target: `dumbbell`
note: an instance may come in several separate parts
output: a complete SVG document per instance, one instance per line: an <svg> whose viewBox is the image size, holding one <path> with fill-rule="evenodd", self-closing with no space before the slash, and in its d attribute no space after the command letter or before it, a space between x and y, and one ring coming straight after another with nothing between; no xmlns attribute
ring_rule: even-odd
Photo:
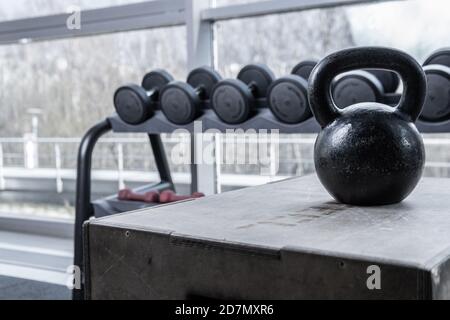
<svg viewBox="0 0 450 320"><path fill-rule="evenodd" d="M168 191L164 191L160 194L159 201L159 202L163 204L165 203L169 203L186 200L193 199L201 198L205 196L203 193L200 193L196 192L189 196L180 196L178 195L174 192L170 190L166 190Z"/></svg>
<svg viewBox="0 0 450 320"><path fill-rule="evenodd" d="M239 124L248 120L254 112L258 104L258 100L267 97L267 92L269 87L275 79L273 72L266 66L261 64L253 64L244 67L239 73L236 79L227 79L218 83L213 90L211 98L211 105L217 116L224 122L228 124Z"/></svg>
<svg viewBox="0 0 450 320"><path fill-rule="evenodd" d="M209 99L214 86L223 78L213 69L205 66L193 70L188 76L187 83L179 82L180 81L173 82L166 86L161 93L160 105L162 111L168 120L173 123L179 125L185 125L192 122L201 114L202 104Z"/></svg>
<svg viewBox="0 0 450 320"><path fill-rule="evenodd" d="M344 108L358 103L367 102L377 102L389 104L396 104L401 97L395 93L400 83L400 80L397 74L391 71L383 70L356 70L345 73L339 76L333 81L332 90L334 101L339 108Z"/></svg>
<svg viewBox="0 0 450 320"><path fill-rule="evenodd" d="M125 122L132 125L137 125L142 123L153 117L154 113L155 107L158 102L161 90L174 79L169 73L164 70L158 69L146 74L142 82L142 86L131 84L120 87L115 93L114 98L114 104L116 111L121 119Z"/></svg>
<svg viewBox="0 0 450 320"><path fill-rule="evenodd" d="M120 190L118 195L118 199L122 201L138 201L148 203L158 203L159 201L160 196L159 192L154 191L152 192L148 192L144 194L140 194L136 193L129 189L122 189L124 190Z"/></svg>
<svg viewBox="0 0 450 320"><path fill-rule="evenodd" d="M299 76L308 81L311 74L313 70L317 64L317 61L313 60L304 60L296 65L293 69L291 73L291 74Z"/></svg>
<svg viewBox="0 0 450 320"><path fill-rule="evenodd" d="M291 75L286 76L274 81L268 90L268 103L271 110L275 117L283 123L292 124L300 123L306 120L312 116L308 100L308 79L313 69L317 62L313 61L304 61L300 63L292 70Z"/></svg>
<svg viewBox="0 0 450 320"><path fill-rule="evenodd" d="M445 121L450 119L450 48L444 48L446 49L441 49L433 53L424 63L424 68L427 78L427 95L424 107L420 119L429 122L438 122Z"/></svg>
<svg viewBox="0 0 450 320"><path fill-rule="evenodd" d="M450 48L442 48L432 53L426 60L423 65L425 66L430 65L437 65L450 66Z"/></svg>

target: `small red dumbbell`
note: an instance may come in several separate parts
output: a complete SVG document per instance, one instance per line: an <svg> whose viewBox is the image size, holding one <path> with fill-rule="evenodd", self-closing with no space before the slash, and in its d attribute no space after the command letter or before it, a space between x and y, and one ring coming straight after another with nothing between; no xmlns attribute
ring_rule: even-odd
<svg viewBox="0 0 450 320"><path fill-rule="evenodd" d="M118 198L119 200L124 201L136 201L148 203L157 203L159 202L159 198L160 196L158 192L154 191L145 193L146 194L140 194L136 193L129 189L124 189L120 191L119 190Z"/></svg>
<svg viewBox="0 0 450 320"><path fill-rule="evenodd" d="M177 195L174 191L168 190L163 192L160 195L159 202L162 203L169 203L187 200L200 198L206 196L202 193L200 193L196 192L189 196L181 196Z"/></svg>

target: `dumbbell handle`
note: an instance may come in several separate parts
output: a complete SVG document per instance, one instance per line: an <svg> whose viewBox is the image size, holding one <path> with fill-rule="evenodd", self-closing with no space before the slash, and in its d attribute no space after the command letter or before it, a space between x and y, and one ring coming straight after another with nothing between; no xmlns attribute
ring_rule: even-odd
<svg viewBox="0 0 450 320"><path fill-rule="evenodd" d="M177 195L172 191L165 191L161 193L160 198L160 203L169 203L187 200L200 198L206 196L202 193L193 193L192 195L188 196L181 196Z"/></svg>
<svg viewBox="0 0 450 320"><path fill-rule="evenodd" d="M257 83L253 81L247 84L247 85L250 90L255 97L257 96L258 86L257 88Z"/></svg>
<svg viewBox="0 0 450 320"><path fill-rule="evenodd" d="M205 97L205 87L202 85L199 86L194 88L193 88L195 92L198 96L199 97L201 98L199 99L204 99Z"/></svg>
<svg viewBox="0 0 450 320"><path fill-rule="evenodd" d="M159 93L159 90L153 89L149 91L146 91L146 95L152 100L154 100L155 96Z"/></svg>
<svg viewBox="0 0 450 320"><path fill-rule="evenodd" d="M120 191L118 195L118 199L122 201L138 201L148 203L155 203L159 202L159 193L155 191L144 193L146 194L140 194L136 193L129 189L125 189Z"/></svg>

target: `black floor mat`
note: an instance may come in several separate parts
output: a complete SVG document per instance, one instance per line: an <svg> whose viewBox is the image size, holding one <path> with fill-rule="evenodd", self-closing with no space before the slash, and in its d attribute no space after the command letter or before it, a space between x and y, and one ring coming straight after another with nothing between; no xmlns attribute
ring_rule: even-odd
<svg viewBox="0 0 450 320"><path fill-rule="evenodd" d="M69 300L71 297L71 292L67 287L34 281L14 278L0 276L0 300Z"/></svg>

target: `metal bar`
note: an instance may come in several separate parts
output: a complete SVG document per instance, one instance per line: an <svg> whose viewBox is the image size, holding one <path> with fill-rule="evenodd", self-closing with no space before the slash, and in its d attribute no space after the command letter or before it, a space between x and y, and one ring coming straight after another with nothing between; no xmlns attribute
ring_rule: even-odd
<svg viewBox="0 0 450 320"><path fill-rule="evenodd" d="M218 21L242 18L254 17L274 14L278 14L304 10L326 8L348 5L367 4L379 2L396 1L406 1L404 0L271 0L269 1L258 1L251 3L213 8L203 10L201 16L202 20L211 22Z"/></svg>
<svg viewBox="0 0 450 320"><path fill-rule="evenodd" d="M4 160L3 147L1 143L0 144L0 190L5 190L6 188L6 186L4 174Z"/></svg>
<svg viewBox="0 0 450 320"><path fill-rule="evenodd" d="M64 189L63 180L61 174L62 165L61 154L60 146L57 144L55 144L55 157L56 177L56 183L57 193L59 194L63 193Z"/></svg>
<svg viewBox="0 0 450 320"><path fill-rule="evenodd" d="M204 66L202 65L214 66L213 45L213 32L212 23L206 21L202 21L201 17L202 11L210 7L210 0L186 0L186 15L187 37L187 44L188 68L191 70L197 67Z"/></svg>
<svg viewBox="0 0 450 320"><path fill-rule="evenodd" d="M1 22L0 25L0 45L21 42L48 40L52 39L85 36L91 35L145 29L181 25L185 24L184 0L173 0L169 1L159 0L127 5L117 6L99 9L82 11L80 29L70 30L67 25L68 20L71 14L61 14L32 18Z"/></svg>
<svg viewBox="0 0 450 320"><path fill-rule="evenodd" d="M173 189L173 182L168 161L167 158L162 140L160 135L152 135L152 133L149 137L156 165L160 176L161 182L165 182L171 184Z"/></svg>
<svg viewBox="0 0 450 320"><path fill-rule="evenodd" d="M215 134L214 137L215 147L216 167L216 172L217 190L217 194L221 194L222 192L222 186L221 182L222 170L221 172L223 160L222 149L222 144L221 135L219 134Z"/></svg>
<svg viewBox="0 0 450 320"><path fill-rule="evenodd" d="M119 143L117 145L118 169L118 184L119 190L121 190L125 188L124 173L124 161L123 144Z"/></svg>
<svg viewBox="0 0 450 320"><path fill-rule="evenodd" d="M91 175L92 157L95 146L99 138L109 132L111 128L109 121L105 120L90 129L83 139L80 146L78 156L78 163L76 189L75 231L74 232L75 239L74 250L74 265L82 269L83 267L83 224L93 216L93 210L91 202ZM73 290L73 300L82 300L84 296L84 292L83 288L80 290Z"/></svg>
<svg viewBox="0 0 450 320"><path fill-rule="evenodd" d="M213 23L208 21L203 21L201 18L202 11L211 7L211 0L186 0L185 9L186 7L186 15L188 66L190 70L200 66L214 66L214 52L213 29ZM191 166L192 180L192 192L200 191L208 195L217 193L217 188L216 165L206 164L202 161L203 147L203 142L204 135L198 134L192 134L191 147L192 162ZM212 141L207 142L212 144Z"/></svg>
<svg viewBox="0 0 450 320"><path fill-rule="evenodd" d="M41 236L71 239L73 238L73 234L74 224L72 220L57 218L47 218L31 216L25 216L0 212L0 230L11 232L33 234Z"/></svg>

